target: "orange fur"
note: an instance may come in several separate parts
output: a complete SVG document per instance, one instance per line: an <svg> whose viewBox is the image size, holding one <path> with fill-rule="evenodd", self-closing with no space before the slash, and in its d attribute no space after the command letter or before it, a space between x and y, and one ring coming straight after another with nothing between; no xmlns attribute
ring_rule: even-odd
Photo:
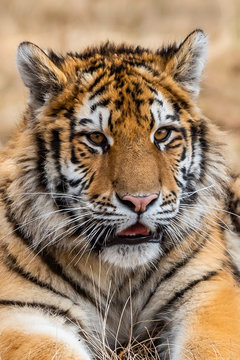
<svg viewBox="0 0 240 360"><path fill-rule="evenodd" d="M1 360L84 360L115 357L123 358L128 348L135 349L134 343L151 344L156 351L154 358L178 360L193 360L237 359L240 352L240 316L239 273L230 255L225 226L229 222L228 205L237 208L239 181L232 182L223 156L224 148L221 133L201 114L196 105L200 79L206 55L206 37L202 31L198 30L189 35L183 42L157 51L110 44L88 49L81 54L69 54L62 58L51 52L46 53L32 43L21 43L18 54L18 67L24 83L30 90L29 104L21 124L0 156L0 356ZM137 213L125 199L129 198L147 196L154 199L144 211ZM102 144L94 143L88 135L101 132ZM122 232L128 233L132 228L139 229L144 228L144 233L122 236ZM162 129L166 135L163 141L157 141L156 132Z"/></svg>

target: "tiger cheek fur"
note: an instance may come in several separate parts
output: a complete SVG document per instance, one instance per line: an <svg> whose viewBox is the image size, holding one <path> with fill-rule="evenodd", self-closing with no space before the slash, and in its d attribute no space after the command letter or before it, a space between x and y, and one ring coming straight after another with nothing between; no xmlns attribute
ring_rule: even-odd
<svg viewBox="0 0 240 360"><path fill-rule="evenodd" d="M4 360L49 360L56 357L63 360L123 359L125 353L150 359L185 360L237 359L239 355L240 323L239 273L230 253L227 240L233 234L224 228L226 223L238 231L238 222L228 218L228 205L230 210L239 203L238 182L230 178L223 156L224 150L222 136L218 129L202 116L196 105L200 80L207 53L207 37L201 30L196 30L180 43L156 51L123 45L110 44L89 48L78 54L69 53L65 57L44 51L30 43L20 43L17 60L18 68L24 83L30 90L28 106L21 124L0 157L0 357Z"/></svg>

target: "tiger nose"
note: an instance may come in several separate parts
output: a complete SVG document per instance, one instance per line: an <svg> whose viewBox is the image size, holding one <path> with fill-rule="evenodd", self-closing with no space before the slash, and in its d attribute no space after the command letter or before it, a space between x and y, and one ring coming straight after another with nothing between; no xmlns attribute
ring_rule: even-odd
<svg viewBox="0 0 240 360"><path fill-rule="evenodd" d="M151 195L141 196L137 196L129 195L123 196L122 200L124 201L126 205L130 205L131 208L133 204L135 207L134 211L138 213L141 213L146 211L146 207L154 200L158 198L158 195L156 194L149 194ZM129 202L130 202L130 204L126 203Z"/></svg>

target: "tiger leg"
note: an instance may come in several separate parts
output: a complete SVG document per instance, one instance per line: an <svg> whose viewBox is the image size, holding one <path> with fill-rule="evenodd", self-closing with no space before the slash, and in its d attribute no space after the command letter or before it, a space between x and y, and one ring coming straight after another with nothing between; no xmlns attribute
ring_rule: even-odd
<svg viewBox="0 0 240 360"><path fill-rule="evenodd" d="M85 360L92 360L84 344L78 339L77 330L71 325L65 325L63 319L46 315L39 311L28 309L8 309L2 308L0 312L0 359L3 360Z"/></svg>
<svg viewBox="0 0 240 360"><path fill-rule="evenodd" d="M230 276L221 282L219 278L214 285L215 291L212 292L211 289L202 289L207 300L200 300L204 297L199 294L199 299L195 301L197 305L195 310L185 312L185 317L182 323L178 329L178 334L176 338L174 354L171 359L178 360L235 360L240 359L240 325L239 321L240 315L240 291Z"/></svg>

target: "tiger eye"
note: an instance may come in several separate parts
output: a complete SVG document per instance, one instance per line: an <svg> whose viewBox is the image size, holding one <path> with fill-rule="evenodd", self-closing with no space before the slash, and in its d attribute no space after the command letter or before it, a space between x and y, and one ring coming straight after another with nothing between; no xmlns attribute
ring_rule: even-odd
<svg viewBox="0 0 240 360"><path fill-rule="evenodd" d="M99 132L95 132L88 134L88 138L93 144L98 145L102 145L103 141L104 143L105 138L104 134L103 134Z"/></svg>
<svg viewBox="0 0 240 360"><path fill-rule="evenodd" d="M158 129L155 133L154 136L154 137L157 142L162 142L168 139L170 135L171 131L171 129L163 128Z"/></svg>

